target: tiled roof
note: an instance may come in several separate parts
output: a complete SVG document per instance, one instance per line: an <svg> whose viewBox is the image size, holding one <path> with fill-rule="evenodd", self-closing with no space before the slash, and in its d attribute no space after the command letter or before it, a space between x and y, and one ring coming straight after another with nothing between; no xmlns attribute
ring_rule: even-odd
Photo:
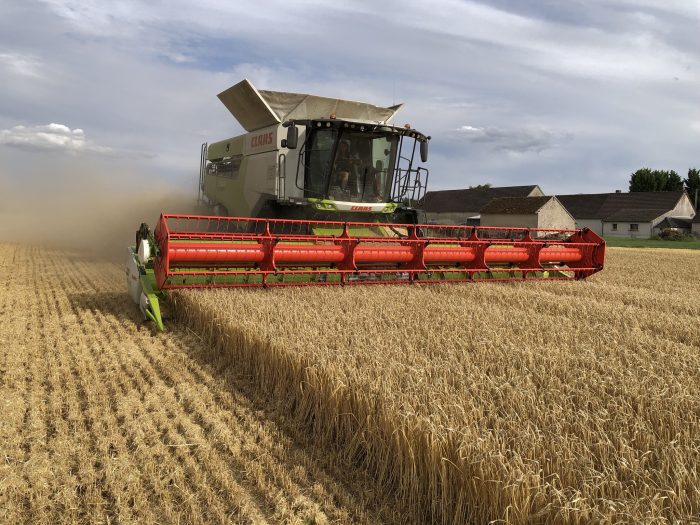
<svg viewBox="0 0 700 525"><path fill-rule="evenodd" d="M498 214L523 215L534 214L548 202L554 198L550 196L542 197L515 197L497 198L493 199L480 210L480 214Z"/></svg>
<svg viewBox="0 0 700 525"><path fill-rule="evenodd" d="M572 215L576 219L600 219L605 221L612 220L628 220L649 221L673 209L684 195L684 191L671 191L667 192L644 192L562 195L556 196Z"/></svg>
<svg viewBox="0 0 700 525"><path fill-rule="evenodd" d="M659 223L654 227L662 229L671 228L690 229L693 221L690 219L682 219L671 217L666 217Z"/></svg>
<svg viewBox="0 0 700 525"><path fill-rule="evenodd" d="M580 194L578 195L558 195L557 197L567 209L575 219L601 219L600 212L609 194Z"/></svg>
<svg viewBox="0 0 700 525"><path fill-rule="evenodd" d="M650 222L669 211L668 209L657 208L639 209L631 209L623 208L610 213L602 219L607 222L613 221L636 222Z"/></svg>
<svg viewBox="0 0 700 525"><path fill-rule="evenodd" d="M423 207L426 212L477 212L488 203L495 198L511 197L526 197L532 193L535 189L539 189L537 185L530 185L528 186L518 186L487 188L463 189L435 191L427 192L423 201Z"/></svg>

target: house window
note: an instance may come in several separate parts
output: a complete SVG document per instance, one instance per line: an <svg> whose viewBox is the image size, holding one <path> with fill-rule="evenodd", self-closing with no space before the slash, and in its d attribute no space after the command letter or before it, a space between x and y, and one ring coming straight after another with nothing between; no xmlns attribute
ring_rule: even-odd
<svg viewBox="0 0 700 525"><path fill-rule="evenodd" d="M634 223L631 223L630 226L630 231L638 231L639 227L639 225Z"/></svg>
<svg viewBox="0 0 700 525"><path fill-rule="evenodd" d="M617 223L613 223L612 226L612 231L617 231L618 227Z"/></svg>

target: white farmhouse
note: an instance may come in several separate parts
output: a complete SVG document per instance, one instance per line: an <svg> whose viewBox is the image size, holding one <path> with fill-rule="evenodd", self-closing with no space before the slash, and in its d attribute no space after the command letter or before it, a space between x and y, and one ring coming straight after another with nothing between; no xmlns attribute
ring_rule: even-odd
<svg viewBox="0 0 700 525"><path fill-rule="evenodd" d="M690 200L684 191L643 192L564 195L557 195L558 198L575 219L577 228L587 227L602 237L626 237L649 238L658 230L657 226L667 218L684 219L689 220L695 216L695 211Z"/></svg>

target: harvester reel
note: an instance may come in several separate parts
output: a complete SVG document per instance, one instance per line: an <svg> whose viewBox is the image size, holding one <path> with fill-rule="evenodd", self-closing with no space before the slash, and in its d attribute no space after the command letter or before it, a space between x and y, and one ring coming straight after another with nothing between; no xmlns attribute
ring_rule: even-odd
<svg viewBox="0 0 700 525"><path fill-rule="evenodd" d="M580 280L600 271L604 265L605 242L590 230L551 230L519 228L483 228L468 226L429 225L262 219L184 215L162 215L154 234L143 224L137 234L137 246L128 249L127 280L130 294L146 317L155 321L159 329L163 329L160 302L169 288L262 287L313 285L410 284L417 283L531 280Z"/></svg>

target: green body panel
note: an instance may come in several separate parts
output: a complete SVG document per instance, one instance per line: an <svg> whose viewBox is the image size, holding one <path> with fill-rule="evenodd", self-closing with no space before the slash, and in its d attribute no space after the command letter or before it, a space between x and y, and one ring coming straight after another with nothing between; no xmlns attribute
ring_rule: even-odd
<svg viewBox="0 0 700 525"><path fill-rule="evenodd" d="M246 201L244 197L244 181L243 177L233 178L216 175L207 175L204 180L204 192L211 201L224 207L226 211L237 216L247 217L251 215L251 208ZM247 162L244 158L242 165Z"/></svg>
<svg viewBox="0 0 700 525"><path fill-rule="evenodd" d="M158 330L164 331L164 325L160 308L160 300L165 298L165 291L158 290L153 267L153 261L152 257L144 266L138 259L136 247L130 248L131 256L136 264L139 274L139 279L143 293L146 297L148 301L146 308L142 310L146 317L155 323Z"/></svg>
<svg viewBox="0 0 700 525"><path fill-rule="evenodd" d="M212 203L224 206L228 210L235 210L236 215L249 216L249 208L244 198L245 179L248 158L243 156L244 149L245 135L244 135L209 144L207 148L207 160L218 160L240 155L242 156L240 171L234 176L211 174L206 174L204 178L204 185L203 190Z"/></svg>
<svg viewBox="0 0 700 525"><path fill-rule="evenodd" d="M228 173L213 173L205 172L202 188L210 203L225 208L220 213L233 216L248 217L257 217L268 202L276 200L277 166L277 158L278 152L273 145L258 146L259 151L251 150L245 143L251 141L251 133L209 144L207 148L207 159L211 161L225 160L237 157L240 158L238 168Z"/></svg>
<svg viewBox="0 0 700 525"><path fill-rule="evenodd" d="M145 312L148 317L154 322L160 331L164 331L164 326L160 309L160 299L165 297L165 292L157 290L154 273L152 269L147 269L145 275L142 275L141 282L144 293L148 299L149 308Z"/></svg>
<svg viewBox="0 0 700 525"><path fill-rule="evenodd" d="M214 143L208 144L207 151L207 160L215 160L233 156L236 155L243 155L243 151L245 138L245 134L240 136L233 137Z"/></svg>

